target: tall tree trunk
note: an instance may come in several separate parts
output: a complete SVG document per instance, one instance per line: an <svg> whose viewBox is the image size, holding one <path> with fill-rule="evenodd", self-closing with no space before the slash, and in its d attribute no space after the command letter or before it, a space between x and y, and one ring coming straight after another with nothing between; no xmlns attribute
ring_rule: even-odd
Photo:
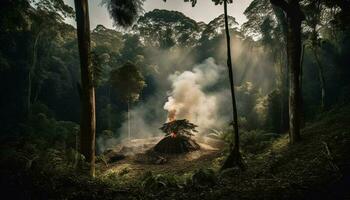
<svg viewBox="0 0 350 200"><path fill-rule="evenodd" d="M271 3L276 6L281 8L285 12L287 16L287 24L288 28L287 33L287 59L289 74L289 126L289 131L290 143L294 144L301 140L300 131L301 107L300 109L301 104L300 100L301 96L300 79L300 69L301 49L302 45L301 40L301 23L304 18L304 15L300 7L299 0L270 0Z"/></svg>
<svg viewBox="0 0 350 200"><path fill-rule="evenodd" d="M233 117L234 139L234 144L229 156L228 157L221 169L225 169L235 167L240 167L241 169L245 169L245 165L242 160L241 153L240 155L239 137L238 122L237 109L235 96L234 85L233 75L232 64L231 56L230 39L229 29L228 25L227 8L227 0L224 0L224 4L225 24L225 28L227 43L227 65L229 73L230 85L232 102L233 112Z"/></svg>
<svg viewBox="0 0 350 200"><path fill-rule="evenodd" d="M107 106L108 106L107 109L108 115L107 124L108 130L112 130L112 127L111 129L112 125L111 118L112 112L111 114L112 110L111 97L111 91L110 93L111 87L110 85L108 88L108 96L109 102Z"/></svg>
<svg viewBox="0 0 350 200"><path fill-rule="evenodd" d="M128 139L131 140L131 131L130 133L131 128L130 115L130 102L131 101L127 100L127 107L128 121Z"/></svg>
<svg viewBox="0 0 350 200"><path fill-rule="evenodd" d="M281 94L280 101L280 133L282 133L288 130L287 117L286 118L288 111L288 106L286 106L287 90L288 85L287 70L286 71L287 66L286 66L282 55L279 61L280 75L280 87L279 85L280 91L280 96Z"/></svg>
<svg viewBox="0 0 350 200"><path fill-rule="evenodd" d="M290 117L289 125L289 129L290 143L294 144L301 139L300 134L300 115L301 111L300 106L300 79L299 81L300 73L300 69L301 47L301 21L299 17L295 17L292 13L288 13L288 23L287 44L288 64L290 80L289 101L289 119ZM299 3L294 3L298 5L292 5L299 7Z"/></svg>
<svg viewBox="0 0 350 200"><path fill-rule="evenodd" d="M318 70L319 79L320 83L321 95L321 110L323 111L325 108L325 99L326 95L325 84L326 86L325 80L323 68L323 66L318 56L317 49L317 47L314 47L313 49L313 53L317 64Z"/></svg>
<svg viewBox="0 0 350 200"><path fill-rule="evenodd" d="M318 69L318 73L319 77L321 94L321 110L323 111L325 107L325 97L326 93L325 88L325 80L323 71L323 67L318 55L319 39L319 34L317 28L317 26L321 20L321 14L322 10L321 5L321 0L317 0L315 3L315 8L317 15L315 15L312 25L312 33L311 31L312 37L312 47L311 47L313 54L315 58Z"/></svg>
<svg viewBox="0 0 350 200"><path fill-rule="evenodd" d="M88 0L75 0L76 17L77 25L78 44L79 50L80 59L81 81L80 95L81 101L81 108L80 131L80 152L84 155L86 160L89 164L89 174L94 177L95 173L95 135L96 127L95 104L95 92L92 79L93 79L93 75L91 66L90 45L90 25L89 21Z"/></svg>
<svg viewBox="0 0 350 200"><path fill-rule="evenodd" d="M32 94L32 82L34 73L37 63L37 48L39 40L41 35L41 31L39 31L36 36L34 41L33 48L33 58L31 66L28 73L28 80L27 97L27 113L29 117L31 114L31 108L32 102L31 104Z"/></svg>
<svg viewBox="0 0 350 200"><path fill-rule="evenodd" d="M304 128L305 126L305 122L304 105L303 94L302 90L303 86L303 66L305 50L305 44L303 44L301 48L302 48L301 51L300 68L300 73L299 77L300 85L300 111L301 109L300 118L301 118L300 123L301 128Z"/></svg>

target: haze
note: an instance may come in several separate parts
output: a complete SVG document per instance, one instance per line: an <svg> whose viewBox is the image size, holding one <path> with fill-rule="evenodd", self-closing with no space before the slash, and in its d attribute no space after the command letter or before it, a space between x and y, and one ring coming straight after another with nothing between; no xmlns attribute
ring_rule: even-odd
<svg viewBox="0 0 350 200"><path fill-rule="evenodd" d="M144 6L145 12L151 11L154 9L160 9L173 10L178 11L183 13L187 16L197 21L202 21L208 23L216 17L223 13L223 6L217 6L210 0L199 0L196 6L192 8L191 3L182 2L184 0L168 0L166 3L162 0L145 0ZM101 24L108 28L113 28L112 24L112 20L110 19L105 7L100 5L101 1L99 0L89 0L90 21L92 30L96 25ZM243 13L246 8L252 0L240 0L228 5L228 14L236 18L237 22L240 24L245 23L246 19ZM74 0L64 0L66 3L74 8ZM66 22L74 26L76 25L74 19L66 19Z"/></svg>

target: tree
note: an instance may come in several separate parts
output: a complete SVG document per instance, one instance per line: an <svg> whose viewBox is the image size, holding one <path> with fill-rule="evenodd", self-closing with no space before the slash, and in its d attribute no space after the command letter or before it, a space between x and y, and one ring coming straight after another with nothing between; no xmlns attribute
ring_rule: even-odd
<svg viewBox="0 0 350 200"><path fill-rule="evenodd" d="M95 131L96 133L95 93L93 77L93 70L91 58L91 49L90 28L88 4L88 0L74 0L75 4L77 27L78 42L81 71L81 85L79 88L81 103L80 143L80 151L85 156L86 160L90 165L90 175L94 177L95 171ZM119 25L123 27L127 27L133 24L141 11L143 0L104 0L102 4L106 5L111 17L113 18L115 26Z"/></svg>
<svg viewBox="0 0 350 200"><path fill-rule="evenodd" d="M244 31L246 35L256 37L261 36L260 43L265 47L265 51L272 57L274 64L275 70L279 77L276 82L277 87L279 91L274 95L278 94L280 97L280 114L279 131L282 132L286 131L288 128L288 105L287 107L288 102L287 98L288 90L287 66L286 65L286 52L284 47L286 43L287 24L285 16L282 10L270 4L269 0L253 0L244 13L249 20L242 25Z"/></svg>
<svg viewBox="0 0 350 200"><path fill-rule="evenodd" d="M180 120L173 120L164 124L163 125L160 129L166 134L166 137L165 137L155 145L154 149L156 152L172 154L185 153L192 151L194 151L200 149L200 146L190 137L194 135L192 133L197 132L196 127L198 126L192 123L190 123L187 119L184 119Z"/></svg>
<svg viewBox="0 0 350 200"><path fill-rule="evenodd" d="M287 63L289 71L289 77L290 81L289 88L289 131L290 143L294 144L301 140L300 133L301 107L301 98L300 77L301 61L300 63L302 46L301 41L301 24L305 17L301 9L299 4L300 0L270 0L271 4L272 4L280 8L285 12L287 19Z"/></svg>
<svg viewBox="0 0 350 200"><path fill-rule="evenodd" d="M139 100L140 94L142 90L146 85L145 81L143 76L134 64L128 62L121 67L111 72L110 81L113 88L115 88L119 95L123 100L127 102L128 124L128 136L129 140L131 137L130 128L131 130L130 123L131 122L130 115L130 104Z"/></svg>
<svg viewBox="0 0 350 200"><path fill-rule="evenodd" d="M81 86L79 86L80 101L81 105L80 128L80 152L84 155L86 160L89 164L89 174L94 177L95 173L95 133L96 129L95 98L95 91L93 81L93 77L91 57L90 23L89 21L88 0L75 0L75 4L77 27L78 44L80 60L81 80Z"/></svg>
<svg viewBox="0 0 350 200"><path fill-rule="evenodd" d="M237 113L237 109L235 96L234 85L233 74L232 65L230 41L230 33L228 21L227 8L227 2L231 3L234 1L232 0L212 0L216 5L220 4L220 5L224 4L224 10L225 28L227 47L227 68L228 66L230 84L232 101L233 112L233 116L234 138L234 142L233 147L230 153L230 154L222 167L222 169L230 168L236 166L242 168L240 169L245 169L246 166L243 162L240 151L239 142L238 118ZM193 7L194 6L195 6L197 2L196 0L183 0L186 2L191 2Z"/></svg>
<svg viewBox="0 0 350 200"><path fill-rule="evenodd" d="M27 98L27 114L30 115L33 96L32 98L33 80L36 75L37 68L39 64L38 52L41 38L45 36L52 36L56 35L57 29L56 25L63 22L64 17L72 17L74 12L72 8L67 5L61 0L56 1L50 0L36 0L32 2L35 6L35 11L31 15L33 22L31 26L31 31L33 35L32 56L31 64L28 71Z"/></svg>
<svg viewBox="0 0 350 200"><path fill-rule="evenodd" d="M144 16L140 17L137 23L132 29L136 31L142 36L143 41L145 41L147 46L160 48L167 49L176 46L188 47L192 47L196 44L197 38L200 34L200 30L198 25L196 21L187 17L181 12L155 9L155 10L146 13Z"/></svg>
<svg viewBox="0 0 350 200"><path fill-rule="evenodd" d="M226 37L227 45L227 64L229 75L231 93L233 112L233 117L234 139L234 144L232 149L227 159L221 169L225 169L233 167L240 167L241 169L245 169L245 165L243 162L240 151L239 138L238 119L236 101L235 97L234 84L232 65L231 52L231 45L229 29L228 23L227 8L227 2L232 3L232 0L214 0L216 4L224 4L225 26Z"/></svg>
<svg viewBox="0 0 350 200"><path fill-rule="evenodd" d="M322 5L322 0L314 0L310 2L305 6L305 7L307 15L306 16L306 24L311 30L307 32L309 44L308 46L310 47L315 59L317 67L318 67L318 72L320 84L321 98L321 110L325 110L326 98L326 84L324 72L324 67L320 59L319 55L321 43L320 34L320 26L322 29Z"/></svg>
<svg viewBox="0 0 350 200"><path fill-rule="evenodd" d="M182 119L184 120L174 120L166 123L159 129L161 130L167 135L165 136L172 135L170 136L175 137L178 135L186 137L190 137L194 135L193 134L192 132L198 132L196 129L197 125L194 124L189 122L187 119Z"/></svg>

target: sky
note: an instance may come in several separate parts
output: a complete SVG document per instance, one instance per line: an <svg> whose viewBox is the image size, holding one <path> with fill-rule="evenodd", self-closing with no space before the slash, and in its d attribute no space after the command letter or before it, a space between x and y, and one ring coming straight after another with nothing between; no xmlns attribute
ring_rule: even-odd
<svg viewBox="0 0 350 200"><path fill-rule="evenodd" d="M146 0L144 4L144 8L145 12L151 11L154 9L161 9L174 10L179 11L183 13L187 16L197 21L202 21L206 23L210 22L210 21L223 13L223 5L216 6L211 0L197 0L197 3L195 7L191 7L191 3L186 3L182 0L168 0L165 2L162 0ZM112 22L107 11L105 7L100 5L101 0L89 0L90 23L91 29L95 29L96 25L101 24L108 28L113 28ZM245 23L246 19L243 13L248 6L252 0L235 0L233 4L228 4L228 14L236 18L237 22L240 24ZM74 0L64 0L66 3L74 8ZM72 19L66 19L66 22L75 26L75 21Z"/></svg>

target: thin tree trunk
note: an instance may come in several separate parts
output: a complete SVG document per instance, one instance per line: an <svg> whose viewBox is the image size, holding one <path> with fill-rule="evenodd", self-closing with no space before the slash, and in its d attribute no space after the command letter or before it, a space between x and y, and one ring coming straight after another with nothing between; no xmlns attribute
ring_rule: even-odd
<svg viewBox="0 0 350 200"><path fill-rule="evenodd" d="M130 116L130 103L128 99L127 102L127 106L128 120L128 139L131 140L131 135L130 128L131 130Z"/></svg>
<svg viewBox="0 0 350 200"><path fill-rule="evenodd" d="M39 95L41 91L42 86L42 82L41 85L39 82L35 92L33 102L32 100L32 104L34 104L38 101Z"/></svg>
<svg viewBox="0 0 350 200"><path fill-rule="evenodd" d="M88 0L75 0L76 17L77 25L78 45L79 49L81 74L81 87L80 91L81 105L80 133L80 152L84 155L86 160L89 164L89 174L94 177L95 174L95 135L96 127L95 104L95 92L92 79L93 79L93 75L91 66L90 45L90 28L88 6Z"/></svg>
<svg viewBox="0 0 350 200"><path fill-rule="evenodd" d="M303 66L305 50L305 44L303 44L301 48L301 52L300 67L300 75L299 79L300 85L300 108L301 112L300 117L301 118L300 122L301 128L304 128L305 126L305 120L304 107L303 94L302 90L303 78Z"/></svg>
<svg viewBox="0 0 350 200"><path fill-rule="evenodd" d="M109 100L108 107L108 112L107 110L108 114L108 123L107 121L108 130L112 130L111 125L112 127L111 123L112 125L111 118L112 107L111 100L111 96L110 92L111 93L110 91L111 89L109 85L108 90L108 96Z"/></svg>
<svg viewBox="0 0 350 200"><path fill-rule="evenodd" d="M323 68L323 66L319 58L317 53L317 49L315 48L313 48L313 52L315 59L317 63L320 84L321 94L321 110L323 111L325 108L325 97L326 93L325 86L326 85L325 80Z"/></svg>
<svg viewBox="0 0 350 200"><path fill-rule="evenodd" d="M319 77L321 94L321 110L323 111L325 107L325 93L326 95L325 88L325 80L323 71L323 67L318 55L318 50L319 44L318 40L319 36L317 28L317 21L320 21L321 15L321 1L319 0L317 0L315 7L317 10L318 16L317 14L315 18L318 20L314 20L313 24L312 25L312 51L314 55L317 65L318 69L318 73Z"/></svg>
<svg viewBox="0 0 350 200"><path fill-rule="evenodd" d="M76 133L75 140L75 150L74 155L75 153L74 158L74 165L73 163L74 169L78 169L77 168L79 162L78 157L79 159L79 153L78 155L79 149L79 137L78 133Z"/></svg>
<svg viewBox="0 0 350 200"><path fill-rule="evenodd" d="M224 4L225 24L225 28L227 43L227 54L228 58L227 61L227 65L229 73L230 85L232 102L233 112L233 117L234 139L234 145L232 149L231 150L230 154L221 169L225 169L235 167L240 167L241 169L245 169L245 166L242 160L242 158L240 152L239 139L238 120L236 103L234 87L233 73L232 66L231 54L230 41L230 37L228 24L227 9L227 0L224 0Z"/></svg>
<svg viewBox="0 0 350 200"><path fill-rule="evenodd" d="M31 104L32 94L32 82L33 76L35 69L35 68L37 64L37 47L41 33L41 31L39 31L35 38L33 46L33 59L32 64L29 70L28 77L27 100L27 110L28 116L31 115L31 108L32 102Z"/></svg>
<svg viewBox="0 0 350 200"><path fill-rule="evenodd" d="M287 67L283 64L283 60L282 55L279 61L280 71L280 87L279 85L280 91L280 96L281 94L280 103L280 133L286 131L286 122L285 117L286 113L288 110L285 105L286 99L285 101L286 95L286 82L287 84L286 72L285 67Z"/></svg>

